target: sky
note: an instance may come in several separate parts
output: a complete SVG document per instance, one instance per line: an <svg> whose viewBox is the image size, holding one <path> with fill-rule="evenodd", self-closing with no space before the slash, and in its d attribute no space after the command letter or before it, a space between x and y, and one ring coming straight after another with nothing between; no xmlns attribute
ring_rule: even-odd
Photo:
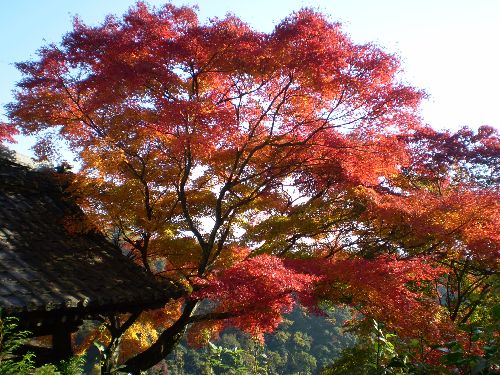
<svg viewBox="0 0 500 375"><path fill-rule="evenodd" d="M330 16L332 20L342 22L344 31L357 43L374 42L385 50L398 55L402 62L402 76L405 82L426 91L429 97L422 105L422 116L425 122L438 129L457 129L463 126L475 128L485 124L500 129L500 0L277 0L174 0L175 5L198 5L200 19L207 20L212 17L221 17L232 12L258 31L270 32L278 22L294 11L304 7L313 7ZM71 29L72 19L77 15L87 24L98 25L106 14L122 14L136 1L132 0L86 0L82 1L66 0L0 0L0 121L6 121L4 105L12 101L12 92L20 76L12 63L36 58L36 50L47 43L58 43L63 35ZM29 149L32 141L20 137L18 144L10 147L28 155L33 155ZM165 1L149 0L150 5L161 5Z"/></svg>

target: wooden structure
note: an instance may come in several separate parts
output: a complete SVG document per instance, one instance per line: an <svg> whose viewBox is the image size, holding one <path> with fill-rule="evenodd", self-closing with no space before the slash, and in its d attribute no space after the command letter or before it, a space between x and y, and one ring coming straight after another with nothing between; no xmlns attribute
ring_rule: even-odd
<svg viewBox="0 0 500 375"><path fill-rule="evenodd" d="M52 359L59 359L71 356L71 333L76 331L84 319L92 319L101 314L130 312L163 306L172 294L173 286L160 284L154 280L95 229L81 233L70 233L67 229L69 223L86 219L84 214L57 182L57 174L51 170L39 171L28 168L4 157L0 157L0 307L4 315L19 316L22 328L33 332L34 336L52 335Z"/></svg>

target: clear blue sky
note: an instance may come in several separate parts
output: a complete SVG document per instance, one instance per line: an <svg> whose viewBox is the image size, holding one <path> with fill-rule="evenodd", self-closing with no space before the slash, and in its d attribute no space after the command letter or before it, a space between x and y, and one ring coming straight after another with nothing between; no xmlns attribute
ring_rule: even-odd
<svg viewBox="0 0 500 375"><path fill-rule="evenodd" d="M422 106L422 114L426 122L438 128L456 128L466 125L475 128L485 123L500 129L500 0L274 0L175 0L174 4L199 5L201 19L217 16L221 17L230 12L235 14L255 28L262 31L271 31L274 25L293 11L305 6L317 8L344 24L344 30L357 42L361 43L373 41L401 57L405 80L413 85L426 90L431 98ZM0 104L2 117L4 112L3 106L12 100L11 93L20 77L12 63L34 58L36 50L45 43L59 42L63 34L70 30L73 15L78 15L88 24L98 24L108 13L121 14L133 4L134 0L0 0ZM27 154L28 143L24 140L15 148ZM149 4L158 5L164 1L150 0Z"/></svg>

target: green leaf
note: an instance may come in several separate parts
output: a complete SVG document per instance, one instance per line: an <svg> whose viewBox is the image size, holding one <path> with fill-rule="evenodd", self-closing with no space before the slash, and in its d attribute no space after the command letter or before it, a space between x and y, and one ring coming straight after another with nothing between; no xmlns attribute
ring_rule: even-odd
<svg viewBox="0 0 500 375"><path fill-rule="evenodd" d="M472 371L471 369L472 375L477 374L479 374L489 366L488 361L482 358L480 358L478 362L476 364L472 369Z"/></svg>
<svg viewBox="0 0 500 375"><path fill-rule="evenodd" d="M499 321L500 319L500 304L497 304L492 307L491 312L492 316L495 321Z"/></svg>
<svg viewBox="0 0 500 375"><path fill-rule="evenodd" d="M443 356L443 361L444 359L445 363L452 364L456 364L462 360L463 360L463 353L457 352L452 352Z"/></svg>

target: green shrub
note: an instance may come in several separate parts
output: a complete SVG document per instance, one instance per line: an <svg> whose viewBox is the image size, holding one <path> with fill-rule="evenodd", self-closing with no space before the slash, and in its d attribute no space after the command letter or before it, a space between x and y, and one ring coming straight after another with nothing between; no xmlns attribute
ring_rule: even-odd
<svg viewBox="0 0 500 375"><path fill-rule="evenodd" d="M34 358L35 360L35 355L31 353L20 355L16 352L29 340L30 332L26 331L20 331L18 328L18 319L13 317L3 317L0 312L0 375L72 375L81 375L84 362L83 357L77 357L66 360L56 364L47 364L36 369Z"/></svg>

